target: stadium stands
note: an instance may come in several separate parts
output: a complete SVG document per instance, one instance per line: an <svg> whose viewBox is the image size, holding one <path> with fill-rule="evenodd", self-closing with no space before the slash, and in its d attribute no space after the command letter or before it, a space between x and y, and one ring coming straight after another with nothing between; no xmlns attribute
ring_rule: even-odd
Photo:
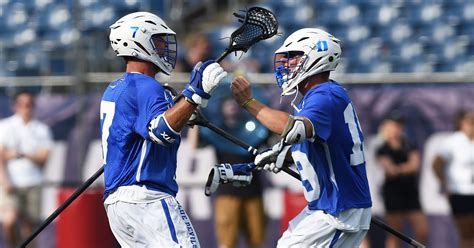
<svg viewBox="0 0 474 248"><path fill-rule="evenodd" d="M472 64L474 57L474 21L474 4L461 1L437 1L433 3L426 1L372 1L368 0L350 1L319 1L289 0L273 1L267 0L262 2L276 12L280 22L280 29L285 30L283 36L300 28L310 26L322 27L332 33L343 41L343 62L342 71L352 73L391 72L459 72L473 69L464 65L468 62ZM257 52L257 58L272 57L272 48Z"/></svg>
<svg viewBox="0 0 474 248"><path fill-rule="evenodd" d="M315 0L262 0L255 4L266 6L275 11L279 19L281 32L283 37L299 28L311 26L318 27L328 30L343 41L343 65L338 70L350 73L392 72L459 72L473 69L474 57L474 3L469 1L452 0L436 1L384 1L362 0L355 1ZM107 52L106 34L102 33L114 19L128 12L143 10L155 12L165 19L173 18L163 9L169 9L170 1L108 0L104 1L92 0L27 0L23 1L1 0L0 8L0 76L16 75L55 74L61 75L70 73L69 69L60 63L71 61L70 54L79 38L83 38L89 42L84 46L95 54L99 51ZM252 49L250 56L254 56L261 61L264 72L271 72L272 52L282 40L277 38L272 41L265 42ZM227 40L218 40L227 36L225 30L232 30L230 24L214 23L216 29L209 32L216 56L227 46ZM94 57L96 63L105 62L110 56Z"/></svg>

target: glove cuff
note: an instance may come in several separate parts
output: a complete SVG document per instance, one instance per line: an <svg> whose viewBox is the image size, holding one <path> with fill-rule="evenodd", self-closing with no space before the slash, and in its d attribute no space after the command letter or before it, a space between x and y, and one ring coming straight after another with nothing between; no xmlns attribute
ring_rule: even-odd
<svg viewBox="0 0 474 248"><path fill-rule="evenodd" d="M218 183L220 179L219 172L218 172L216 167L214 167L210 172L208 179L205 186L205 194L206 196L210 196L212 193L216 191L219 185L219 183Z"/></svg>
<svg viewBox="0 0 474 248"><path fill-rule="evenodd" d="M182 95L186 97L193 102L198 105L200 105L207 101L211 96L211 95L205 92L204 91L204 90L194 87L188 84L184 90L183 89Z"/></svg>

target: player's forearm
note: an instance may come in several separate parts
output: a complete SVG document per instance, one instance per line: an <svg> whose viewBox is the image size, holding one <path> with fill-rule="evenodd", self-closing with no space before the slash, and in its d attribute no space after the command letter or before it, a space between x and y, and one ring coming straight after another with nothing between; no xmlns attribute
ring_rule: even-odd
<svg viewBox="0 0 474 248"><path fill-rule="evenodd" d="M183 98L181 98L172 108L168 109L165 113L165 117L167 121L171 128L177 132L180 132L184 127L193 113L196 107L197 106L190 103Z"/></svg>
<svg viewBox="0 0 474 248"><path fill-rule="evenodd" d="M281 134L283 131L287 122L288 122L289 114L285 112L273 109L265 105L257 100L253 100L245 104L244 108L251 114L260 122L274 133Z"/></svg>
<svg viewBox="0 0 474 248"><path fill-rule="evenodd" d="M246 78L242 76L238 76L232 80L231 87L235 100L265 126L273 132L279 134L281 134L284 130L285 126L288 121L289 114L284 112L272 109L265 105L261 103L257 100L252 97L250 83Z"/></svg>

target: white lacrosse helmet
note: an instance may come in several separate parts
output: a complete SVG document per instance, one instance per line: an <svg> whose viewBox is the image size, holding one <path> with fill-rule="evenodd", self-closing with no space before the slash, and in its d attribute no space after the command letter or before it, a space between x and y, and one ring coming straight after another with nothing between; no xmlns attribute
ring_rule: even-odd
<svg viewBox="0 0 474 248"><path fill-rule="evenodd" d="M167 75L169 75L175 67L177 55L177 50L176 33L168 27L162 19L152 13L144 12L135 12L122 17L110 26L111 31L109 37L112 47L118 56L128 56L153 63Z"/></svg>
<svg viewBox="0 0 474 248"><path fill-rule="evenodd" d="M275 51L274 64L274 70L278 86L282 89L282 95L290 95L296 92L295 87L308 77L322 72L335 70L340 60L341 54L340 40L328 33L320 29L312 28L304 28L293 33L286 39L281 47Z"/></svg>

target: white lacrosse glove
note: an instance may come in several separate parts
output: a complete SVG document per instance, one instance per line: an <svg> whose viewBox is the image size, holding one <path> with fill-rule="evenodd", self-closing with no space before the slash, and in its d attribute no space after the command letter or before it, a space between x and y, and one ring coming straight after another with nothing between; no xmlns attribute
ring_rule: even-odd
<svg viewBox="0 0 474 248"><path fill-rule="evenodd" d="M227 74L221 66L217 63L212 60L209 60L203 63L198 61L193 70L190 81L186 86L182 93L186 97L194 103L204 108L207 106L208 100L211 96L212 91L216 88L219 83Z"/></svg>
<svg viewBox="0 0 474 248"><path fill-rule="evenodd" d="M227 72L216 62L214 62L206 67L203 73L202 80L202 85L203 89L206 93L211 94L218 85L221 80L227 75Z"/></svg>
<svg viewBox="0 0 474 248"><path fill-rule="evenodd" d="M284 140L282 140L276 144L270 149L268 149L258 154L255 158L254 162L258 168L262 168L266 170L271 172L278 173L282 168L285 162L286 155L291 147L291 145L285 143Z"/></svg>
<svg viewBox="0 0 474 248"><path fill-rule="evenodd" d="M218 164L213 167L210 172L206 183L205 190L205 195L208 196L215 192L220 184L232 183L233 186L237 187L241 187L248 186L252 179L252 170L256 165L253 163L245 163L241 164L233 164L235 165L227 164Z"/></svg>

